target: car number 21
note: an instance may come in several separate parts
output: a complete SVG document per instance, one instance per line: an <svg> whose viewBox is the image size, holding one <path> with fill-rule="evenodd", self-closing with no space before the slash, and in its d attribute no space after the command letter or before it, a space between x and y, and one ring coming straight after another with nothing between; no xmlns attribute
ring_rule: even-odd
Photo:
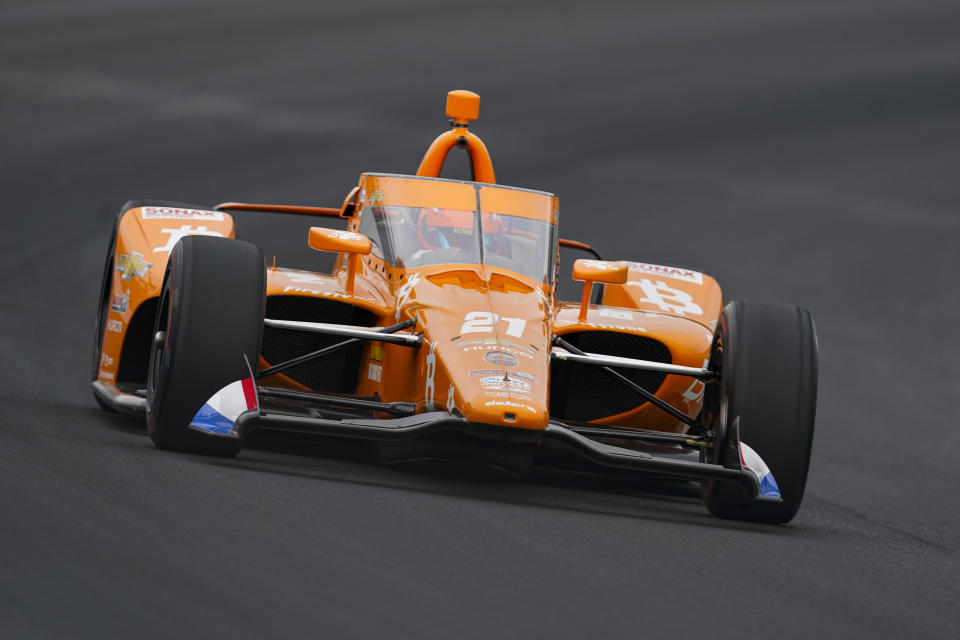
<svg viewBox="0 0 960 640"><path fill-rule="evenodd" d="M494 325L498 322L506 323L506 334L517 338L521 338L526 324L526 320L519 318L499 317L498 314L487 312L470 312L465 315L463 324L460 329L460 334L484 332L494 332Z"/></svg>

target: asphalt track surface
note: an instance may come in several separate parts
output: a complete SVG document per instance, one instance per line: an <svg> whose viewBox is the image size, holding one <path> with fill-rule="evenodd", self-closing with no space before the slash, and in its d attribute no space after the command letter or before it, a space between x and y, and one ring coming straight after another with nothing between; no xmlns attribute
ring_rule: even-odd
<svg viewBox="0 0 960 640"><path fill-rule="evenodd" d="M960 271L960 6L955 2L888 1L641 3L445 2L5 1L0 7L0 291L0 637L556 637L960 637L960 427L960 305L956 278ZM515 481L471 471L394 469L342 452L269 441L229 462L156 451L138 422L105 414L94 403L87 380L91 330L102 261L112 218L128 198L160 198L210 204L230 199L337 205L362 170L412 172L429 141L445 128L443 94L453 88L472 88L484 97L477 131L492 151L500 182L559 192L562 235L593 243L608 257L697 267L718 277L728 298L772 299L808 306L818 323L822 361L818 423L806 500L796 520L780 528L713 520L690 490L552 477ZM288 264L317 267L301 220L242 217L239 230Z"/></svg>

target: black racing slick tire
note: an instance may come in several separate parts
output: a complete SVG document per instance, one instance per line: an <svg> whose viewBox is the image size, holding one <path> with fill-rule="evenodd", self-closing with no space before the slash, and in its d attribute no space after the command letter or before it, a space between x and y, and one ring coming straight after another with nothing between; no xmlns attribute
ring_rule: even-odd
<svg viewBox="0 0 960 640"><path fill-rule="evenodd" d="M258 246L237 240L202 236L186 236L174 246L168 263L158 309L148 374L147 405L147 423L150 437L158 448L226 457L236 456L242 444L237 440L210 436L189 429L190 422L207 400L226 385L249 376L246 360L255 368L259 357L265 305L266 273L262 250Z"/></svg>
<svg viewBox="0 0 960 640"><path fill-rule="evenodd" d="M729 438L733 437L731 426L737 423L740 440L755 450L769 467L780 490L782 503L749 502L737 487L717 482L706 483L704 495L707 508L715 516L730 519L776 524L788 523L798 512L804 493L811 452L816 410L819 357L815 327L810 312L797 306L746 300L730 302L722 311L716 333L710 366L719 372L719 381L709 384L705 396L705 411L709 418L707 423L718 435L717 458L712 461L724 464L723 454L730 450Z"/></svg>

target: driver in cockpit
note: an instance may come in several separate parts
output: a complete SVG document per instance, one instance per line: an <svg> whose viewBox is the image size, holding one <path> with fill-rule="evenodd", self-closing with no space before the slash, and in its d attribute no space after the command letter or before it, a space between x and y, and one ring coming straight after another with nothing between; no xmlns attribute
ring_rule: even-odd
<svg viewBox="0 0 960 640"><path fill-rule="evenodd" d="M442 251L452 259L457 259L457 256L471 256L472 261L480 257L475 255L478 244L474 232L474 212L470 211L430 208L425 208L420 214L417 226L417 234L422 251ZM504 236L505 229L500 217L496 215L483 215L483 253L501 253L505 247Z"/></svg>

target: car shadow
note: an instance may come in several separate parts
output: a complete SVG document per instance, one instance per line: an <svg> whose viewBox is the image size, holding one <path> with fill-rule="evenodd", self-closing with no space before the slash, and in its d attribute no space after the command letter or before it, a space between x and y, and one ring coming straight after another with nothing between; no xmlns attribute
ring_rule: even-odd
<svg viewBox="0 0 960 640"><path fill-rule="evenodd" d="M163 452L193 459L199 463L281 476L454 497L465 499L650 521L671 522L692 526L784 536L800 535L799 529L788 526L776 526L725 520L710 515L702 503L699 483L651 479L633 475L614 476L538 467L528 476L521 478L496 468L459 461L428 461L385 464L378 459L377 446L373 442L264 431L252 433L239 458L229 459ZM147 435L141 418L91 409L109 429L123 432Z"/></svg>
<svg viewBox="0 0 960 640"><path fill-rule="evenodd" d="M433 461L385 464L379 461L375 446L368 442L327 439L287 434L260 432L236 459L221 459L192 456L203 463L259 473L420 493L543 509L555 509L603 516L676 523L693 526L755 532L771 535L792 535L792 528L724 520L709 515L701 499L699 483L650 479L633 475L609 476L537 467L529 476L520 478L495 468L463 462Z"/></svg>

